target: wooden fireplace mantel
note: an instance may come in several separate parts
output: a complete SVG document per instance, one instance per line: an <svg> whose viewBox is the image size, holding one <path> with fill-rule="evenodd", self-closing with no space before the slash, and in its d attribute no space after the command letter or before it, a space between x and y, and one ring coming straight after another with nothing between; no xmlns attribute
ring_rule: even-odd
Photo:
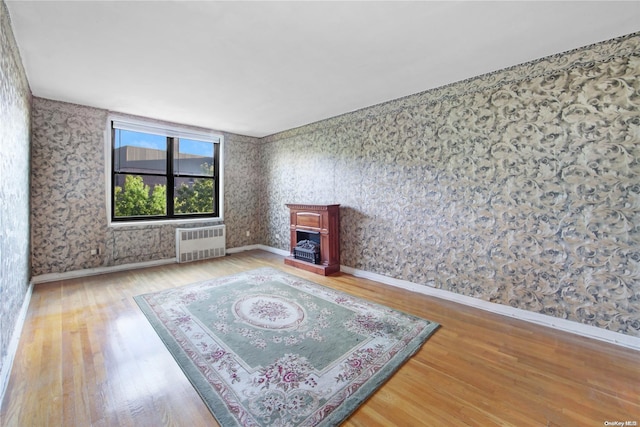
<svg viewBox="0 0 640 427"><path fill-rule="evenodd" d="M285 264L293 266L312 272L326 276L340 271L339 220L340 222L339 204L325 205L291 204L286 204L290 211L290 256L285 258ZM294 258L293 251L298 241L298 231L309 232L316 232L320 234L320 265Z"/></svg>

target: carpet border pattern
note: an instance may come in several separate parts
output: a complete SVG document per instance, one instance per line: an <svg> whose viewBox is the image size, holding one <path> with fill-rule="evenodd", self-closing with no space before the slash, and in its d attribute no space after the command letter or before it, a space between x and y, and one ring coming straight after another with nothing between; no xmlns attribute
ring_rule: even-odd
<svg viewBox="0 0 640 427"><path fill-rule="evenodd" d="M368 373L360 375L344 390L334 395L322 406L323 411L319 411L300 425L314 425L331 426L340 424L400 368L412 355L416 353L440 325L434 322L325 286L272 267L264 267L222 277L218 277L174 288L176 290L222 282L231 283L245 277L273 274L303 283L307 286L316 287L337 295L363 302L372 307L397 313L418 321L415 331L384 358L385 364L369 369ZM184 338L171 332L159 317L149 302L156 296L172 290L172 289L135 296L134 300L186 376L218 422L225 427L238 425L243 426L253 426L252 418L240 402L234 405L229 403L236 400L230 396L234 393L225 383L218 378L212 365L203 362L197 355L189 354L188 347L180 344Z"/></svg>

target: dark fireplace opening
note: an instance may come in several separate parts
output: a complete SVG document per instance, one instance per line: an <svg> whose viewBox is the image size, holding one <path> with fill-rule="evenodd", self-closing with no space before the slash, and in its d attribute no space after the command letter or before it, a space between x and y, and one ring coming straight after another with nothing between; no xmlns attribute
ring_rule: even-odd
<svg viewBox="0 0 640 427"><path fill-rule="evenodd" d="M320 264L320 233L318 232L296 230L296 238L297 242L293 252L294 252L294 258L309 262L315 264Z"/></svg>

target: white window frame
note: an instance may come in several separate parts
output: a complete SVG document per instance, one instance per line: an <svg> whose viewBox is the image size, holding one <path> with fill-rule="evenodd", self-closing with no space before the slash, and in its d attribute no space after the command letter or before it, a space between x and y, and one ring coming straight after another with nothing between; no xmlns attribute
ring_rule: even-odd
<svg viewBox="0 0 640 427"><path fill-rule="evenodd" d="M125 227L150 225L200 223L224 222L224 135L211 131L202 131L179 125L160 123L156 122L151 119L132 118L118 114L112 113L108 115L104 133L105 179L105 198L108 227ZM118 128L133 131L189 139L219 141L219 150L218 207L219 215L215 217L181 218L127 221L112 221L112 163L113 159L112 152L112 122L118 123Z"/></svg>

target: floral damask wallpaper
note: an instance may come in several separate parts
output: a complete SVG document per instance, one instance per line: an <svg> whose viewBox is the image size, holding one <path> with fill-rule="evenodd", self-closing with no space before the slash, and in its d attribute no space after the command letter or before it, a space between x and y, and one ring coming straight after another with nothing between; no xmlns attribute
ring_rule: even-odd
<svg viewBox="0 0 640 427"><path fill-rule="evenodd" d="M640 33L621 38L432 90L264 138L263 143L264 190L261 208L265 218L266 245L289 250L287 203L341 203L341 264L522 309L571 320L640 337Z"/></svg>
<svg viewBox="0 0 640 427"><path fill-rule="evenodd" d="M100 266L103 260L89 256L92 245L104 246L106 231L106 214L104 190L104 173L103 134L108 112L91 108L59 103L34 97L32 116L32 174L31 187L32 209L31 213L32 231L32 266L34 276L39 274L83 269Z"/></svg>
<svg viewBox="0 0 640 427"><path fill-rule="evenodd" d="M33 103L32 211L31 215L33 247L32 253L33 275L59 273L90 268L164 259L175 257L175 225L147 225L108 228L105 198L104 159L104 131L107 124L108 111L35 97ZM252 243L256 237L257 199L258 147L256 139L225 133L225 223L227 227L227 247L237 247ZM91 255L91 249L100 248L100 255ZM179 227L206 226L206 222ZM255 232L247 237L246 230Z"/></svg>
<svg viewBox="0 0 640 427"><path fill-rule="evenodd" d="M225 219L228 249L258 243L289 250L287 203L341 203L341 264L351 267L631 335L640 337L640 34L634 34L385 103L260 139L225 134ZM33 103L32 220L32 262L34 275L174 257L174 226L106 227L103 134L107 111L36 98ZM101 256L88 255L94 245L100 246Z"/></svg>
<svg viewBox="0 0 640 427"><path fill-rule="evenodd" d="M9 14L4 2L0 1L0 144L3 150L0 159L0 372L6 372L5 364L11 339L24 301L28 291L30 278L29 261L29 178L30 112L31 93L11 27ZM1 389L5 384L0 384Z"/></svg>

